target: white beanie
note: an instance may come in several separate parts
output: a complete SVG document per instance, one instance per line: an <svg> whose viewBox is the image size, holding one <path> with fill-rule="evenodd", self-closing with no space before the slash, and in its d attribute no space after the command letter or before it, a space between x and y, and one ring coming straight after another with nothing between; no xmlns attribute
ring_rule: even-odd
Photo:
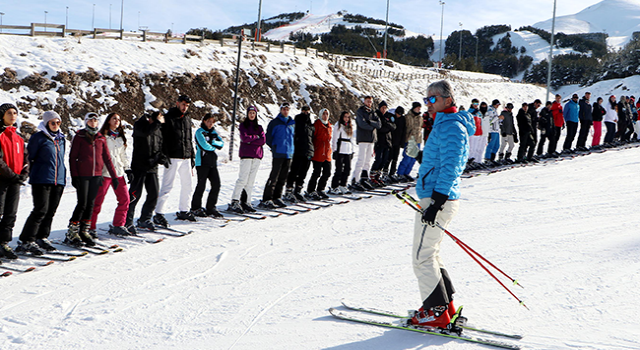
<svg viewBox="0 0 640 350"><path fill-rule="evenodd" d="M59 114L54 111L47 111L43 113L42 118L44 124L47 125L49 122L50 121L54 119L57 119L61 121L61 116L60 118Z"/></svg>

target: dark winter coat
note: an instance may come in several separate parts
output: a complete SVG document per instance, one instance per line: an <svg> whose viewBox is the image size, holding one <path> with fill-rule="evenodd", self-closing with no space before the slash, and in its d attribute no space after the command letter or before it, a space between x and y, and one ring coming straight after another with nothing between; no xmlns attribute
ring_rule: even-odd
<svg viewBox="0 0 640 350"><path fill-rule="evenodd" d="M66 185L66 169L64 156L66 143L65 136L59 131L53 136L42 123L39 127L40 131L31 136L27 145L28 157L31 168L30 184L41 184Z"/></svg>
<svg viewBox="0 0 640 350"><path fill-rule="evenodd" d="M412 136L417 143L422 143L423 138L421 134L423 121L421 113L415 114L413 110L409 110L409 112L404 116L406 127L405 137L403 143L407 143Z"/></svg>
<svg viewBox="0 0 640 350"><path fill-rule="evenodd" d="M520 108L516 117L517 122L520 136L520 138L524 140L527 137L531 136L533 129L531 121L531 115Z"/></svg>
<svg viewBox="0 0 640 350"><path fill-rule="evenodd" d="M579 118L580 122L591 122L593 121L592 112L592 106L589 101L589 100L584 97L579 101Z"/></svg>
<svg viewBox="0 0 640 350"><path fill-rule="evenodd" d="M310 114L301 113L295 116L295 134L294 138L295 152L295 157L301 157L307 159L311 159L314 154L314 148L313 137L315 129L312 121L311 120Z"/></svg>
<svg viewBox="0 0 640 350"><path fill-rule="evenodd" d="M554 134L554 130L553 126L554 126L553 114L549 108L545 107L540 111L539 123L538 124L538 129L542 131L545 134L549 136Z"/></svg>
<svg viewBox="0 0 640 350"><path fill-rule="evenodd" d="M429 114L430 113L426 112L423 115L423 122L422 126L423 130L423 140L426 142L428 139L433 127L435 121L434 120Z"/></svg>
<svg viewBox="0 0 640 350"><path fill-rule="evenodd" d="M105 137L99 132L92 136L86 132L85 128L76 133L72 141L69 159L71 177L85 177L102 176L103 167L106 166L109 173L112 178L117 178L117 174L113 165Z"/></svg>
<svg viewBox="0 0 640 350"><path fill-rule="evenodd" d="M163 152L163 136L161 127L161 123L157 121L149 122L151 118L149 115L145 115L134 123L133 135L133 146L131 168L134 172L145 172L156 173L158 165L168 161L166 156Z"/></svg>
<svg viewBox="0 0 640 350"><path fill-rule="evenodd" d="M376 140L376 130L381 128L381 122L373 110L365 106L361 106L356 113L356 123L357 127L356 138L356 143L374 143Z"/></svg>
<svg viewBox="0 0 640 350"><path fill-rule="evenodd" d="M201 126L196 132L195 138L197 147L197 151L195 159L195 166L216 167L217 165L217 155L215 151L223 148L224 142L214 128L209 129L208 130L203 122Z"/></svg>
<svg viewBox="0 0 640 350"><path fill-rule="evenodd" d="M534 133L537 128L538 124L538 118L539 118L537 110L534 103L532 103L528 105L527 113L530 115L531 121L532 133Z"/></svg>
<svg viewBox="0 0 640 350"><path fill-rule="evenodd" d="M508 135L515 135L516 133L516 129L514 123L514 118L512 112L506 111L508 110L503 110L500 115L504 118L502 122L500 127L502 136L505 137Z"/></svg>
<svg viewBox="0 0 640 350"><path fill-rule="evenodd" d="M632 118L631 112L629 104L624 101L625 102L621 101L618 104L618 124L620 129L627 126L631 122Z"/></svg>
<svg viewBox="0 0 640 350"><path fill-rule="evenodd" d="M182 114L180 110L176 107L171 107L165 116L165 122L162 126L163 142L163 151L168 158L187 159L194 158L195 154L192 141L193 137L192 132L192 123L188 113Z"/></svg>
<svg viewBox="0 0 640 350"><path fill-rule="evenodd" d="M3 126L0 130L0 181L7 183L13 183L20 179L24 181L29 173L29 165L28 156L24 144L24 140L21 136L17 134L15 126Z"/></svg>
<svg viewBox="0 0 640 350"><path fill-rule="evenodd" d="M239 157L242 158L252 158L263 159L263 146L266 141L265 133L262 127L258 123L244 122L239 125L240 142Z"/></svg>
<svg viewBox="0 0 640 350"><path fill-rule="evenodd" d="M266 135L266 143L270 148L274 158L279 158L292 159L294 152L294 144L295 122L291 117L285 117L281 114L277 114L279 115L268 124Z"/></svg>
<svg viewBox="0 0 640 350"><path fill-rule="evenodd" d="M603 106L596 102L593 103L592 112L592 120L595 122L602 122L603 118L606 113L606 111Z"/></svg>
<svg viewBox="0 0 640 350"><path fill-rule="evenodd" d="M404 147L406 140L406 116L400 116L394 115L396 128L392 133L392 145L395 147Z"/></svg>
<svg viewBox="0 0 640 350"><path fill-rule="evenodd" d="M388 112L383 115L380 110L376 110L376 115L381 122L381 127L376 131L377 137L376 144L380 147L386 147L391 148L393 144L392 133L396 128L394 115Z"/></svg>

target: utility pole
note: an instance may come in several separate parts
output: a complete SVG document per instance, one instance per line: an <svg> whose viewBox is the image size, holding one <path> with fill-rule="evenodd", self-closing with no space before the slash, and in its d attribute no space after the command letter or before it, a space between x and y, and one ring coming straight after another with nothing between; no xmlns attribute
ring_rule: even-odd
<svg viewBox="0 0 640 350"><path fill-rule="evenodd" d="M440 0L439 2L442 7L441 22L440 42L440 48L439 53L440 51L440 56L439 63L440 61L440 66L442 65L443 51L442 45L443 43L442 39L443 31L443 24L444 8L445 2L444 2Z"/></svg>
<svg viewBox="0 0 640 350"><path fill-rule="evenodd" d="M551 84L552 60L553 56L554 36L555 25L556 11L556 4L557 0L554 0L554 4L552 22L550 49L550 50L548 66L547 83L546 100L544 101L549 101L550 92Z"/></svg>
<svg viewBox="0 0 640 350"><path fill-rule="evenodd" d="M238 37L238 54L236 72L235 83L234 100L234 104L231 125L229 155L229 160L233 160L234 140L235 126L237 111L238 100L239 80L240 69L241 55L241 47L243 39L245 35L250 35L250 29L241 29L241 33Z"/></svg>
<svg viewBox="0 0 640 350"><path fill-rule="evenodd" d="M66 13L65 28L68 29L68 12L69 8L70 7L66 6Z"/></svg>
<svg viewBox="0 0 640 350"><path fill-rule="evenodd" d="M121 5L121 16L120 29L122 32L123 28L123 21L124 5L124 0L122 0Z"/></svg>
<svg viewBox="0 0 640 350"><path fill-rule="evenodd" d="M140 13L142 12L138 11L138 30L140 30Z"/></svg>
<svg viewBox="0 0 640 350"><path fill-rule="evenodd" d="M262 0L259 0L259 10L258 15L257 26L255 34L255 39L254 37L255 42L260 42L261 38L261 14Z"/></svg>
<svg viewBox="0 0 640 350"><path fill-rule="evenodd" d="M92 29L95 28L95 4L93 4L92 22Z"/></svg>
<svg viewBox="0 0 640 350"><path fill-rule="evenodd" d="M384 46L383 51L383 58L386 59L387 57L387 44L388 30L388 26L389 8L389 4L390 0L387 0L387 9L386 13L385 30Z"/></svg>
<svg viewBox="0 0 640 350"><path fill-rule="evenodd" d="M463 26L462 22L459 22L460 30L460 45L458 61L460 61L462 57L462 26Z"/></svg>
<svg viewBox="0 0 640 350"><path fill-rule="evenodd" d="M109 29L112 29L112 4L109 4Z"/></svg>
<svg viewBox="0 0 640 350"><path fill-rule="evenodd" d="M476 34L476 40L475 57L475 64L477 67L478 61L478 46L479 38Z"/></svg>
<svg viewBox="0 0 640 350"><path fill-rule="evenodd" d="M0 26L4 25L2 23L2 19L5 14L4 12L0 12ZM2 28L0 28L0 33L2 33Z"/></svg>
<svg viewBox="0 0 640 350"><path fill-rule="evenodd" d="M45 23L44 31L47 32L47 26L46 28L47 21L47 17L48 11L44 11L44 25Z"/></svg>

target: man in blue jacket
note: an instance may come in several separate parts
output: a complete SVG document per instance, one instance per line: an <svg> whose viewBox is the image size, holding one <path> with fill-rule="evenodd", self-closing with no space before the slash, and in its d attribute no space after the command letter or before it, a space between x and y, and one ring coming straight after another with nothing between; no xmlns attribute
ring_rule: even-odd
<svg viewBox="0 0 640 350"><path fill-rule="evenodd" d="M268 125L266 133L266 144L270 147L272 154L272 169L265 187L262 200L259 206L260 208L271 209L279 207L287 207L281 200L283 189L289 170L294 152L294 142L295 122L289 115L290 107L288 103L283 103L280 108L280 113Z"/></svg>
<svg viewBox="0 0 640 350"><path fill-rule="evenodd" d="M455 313L452 297L455 291L440 255L440 245L445 233L441 227L446 228L458 210L460 193L459 187L460 177L466 165L469 151L469 137L475 133L475 123L472 115L465 111L457 112L452 86L445 80L429 84L425 101L430 115L436 115L433 128L423 150L419 176L416 180L416 190L423 212L416 214L412 255L414 272L417 277L422 300L422 307L414 313L411 322L418 325L445 328L450 327L451 318Z"/></svg>
<svg viewBox="0 0 640 350"><path fill-rule="evenodd" d="M571 153L572 144L577 132L579 119L579 114L580 108L578 102L579 98L577 94L573 94L571 99L564 107L563 111L563 115L567 129L567 135L563 147L563 153Z"/></svg>

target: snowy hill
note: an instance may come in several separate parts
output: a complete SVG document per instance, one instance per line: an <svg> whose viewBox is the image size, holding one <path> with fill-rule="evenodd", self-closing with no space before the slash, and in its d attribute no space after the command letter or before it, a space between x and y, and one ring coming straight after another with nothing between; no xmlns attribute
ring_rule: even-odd
<svg viewBox="0 0 640 350"><path fill-rule="evenodd" d="M624 46L632 37L633 32L640 31L640 1L636 0L603 0L602 2L592 5L573 15L562 16L556 17L555 31L567 34L604 32L608 34L607 44L617 49ZM552 19L536 23L532 26L549 31L551 31Z"/></svg>
<svg viewBox="0 0 640 350"><path fill-rule="evenodd" d="M345 20L344 15L340 13L324 15L306 14L306 16L289 24L270 30L263 35L270 40L285 41L289 40L289 35L300 31L311 34L319 35L330 32L332 27L338 25L342 25L349 29L359 26L366 28L372 28L384 34L385 25L370 23L356 23ZM410 37L417 36L422 34L412 32L405 29L405 37Z"/></svg>

